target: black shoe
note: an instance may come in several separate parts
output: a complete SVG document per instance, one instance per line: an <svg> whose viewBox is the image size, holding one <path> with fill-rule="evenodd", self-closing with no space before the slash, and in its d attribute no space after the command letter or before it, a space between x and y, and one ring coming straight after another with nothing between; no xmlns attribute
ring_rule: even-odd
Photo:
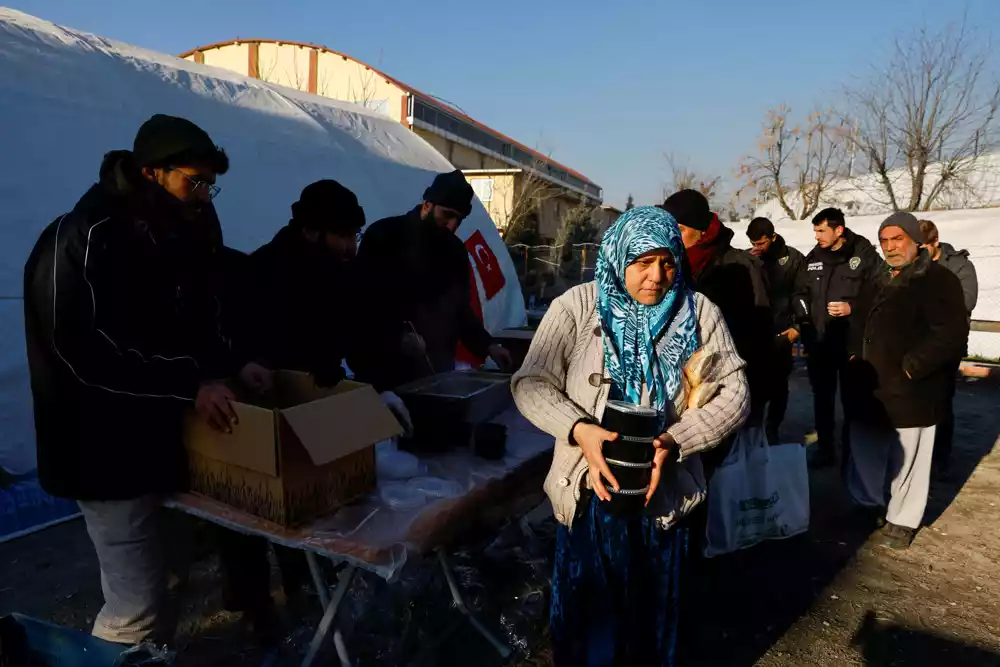
<svg viewBox="0 0 1000 667"><path fill-rule="evenodd" d="M770 445L776 445L781 444L779 429L780 428L775 426L773 427L770 426L765 429L765 434L768 441Z"/></svg>
<svg viewBox="0 0 1000 667"><path fill-rule="evenodd" d="M886 507L872 507L856 505L852 515L853 519L859 524L863 524L877 529L883 528L887 523L885 517Z"/></svg>
<svg viewBox="0 0 1000 667"><path fill-rule="evenodd" d="M820 469L832 467L836 465L836 455L834 451L823 448L818 448L809 460L809 467L812 469Z"/></svg>
<svg viewBox="0 0 1000 667"><path fill-rule="evenodd" d="M881 537L880 541L882 545L897 550L904 550L909 548L913 541L917 532L915 529L907 528L890 523L886 523L881 533Z"/></svg>

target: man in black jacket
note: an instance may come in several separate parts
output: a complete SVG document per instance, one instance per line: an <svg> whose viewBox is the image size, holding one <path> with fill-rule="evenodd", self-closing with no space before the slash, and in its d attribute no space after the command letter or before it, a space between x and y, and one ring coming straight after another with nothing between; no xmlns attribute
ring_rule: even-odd
<svg viewBox="0 0 1000 667"><path fill-rule="evenodd" d="M468 251L455 234L462 221L471 211L473 191L460 170L437 176L425 192L422 204L405 215L379 220L366 230L359 248L358 260L361 286L364 291L365 306L373 327L385 342L384 367L395 372L382 380L387 387L395 387L408 381L454 369L457 345L460 341L477 357L492 357L502 369L510 367L510 353L494 342L471 307L471 280Z"/></svg>
<svg viewBox="0 0 1000 667"><path fill-rule="evenodd" d="M814 395L814 412L819 451L812 461L814 468L835 465L836 451L834 442L836 397L839 383L845 422L842 431L842 467L847 465L850 444L848 425L850 414L843 390L847 380L848 343L852 329L863 325L853 311L853 307L873 283L883 263L874 247L864 238L847 229L844 213L833 207L819 212L812 220L817 246L806 256L806 276L810 298L809 303L810 321L803 331L803 340L808 356L808 369Z"/></svg>
<svg viewBox="0 0 1000 667"><path fill-rule="evenodd" d="M182 414L191 406L214 428L229 431L236 418L230 403L234 396L221 381L238 373L250 385L263 390L270 377L260 366L242 364L222 335L216 286L222 232L210 201L219 190L214 181L228 170L228 159L203 130L185 119L156 115L140 127L132 150L107 153L98 180L72 209L44 229L26 263L24 277L25 328L33 398L40 482L47 493L79 502L100 562L105 605L95 620L93 634L113 642L135 643L160 630L166 577L156 516L162 496L185 488L187 468L182 441Z"/></svg>
<svg viewBox="0 0 1000 667"><path fill-rule="evenodd" d="M796 249L787 245L783 237L777 234L771 221L766 218L754 218L749 225L746 233L752 243L751 254L762 260L774 324L772 343L773 358L769 376L772 381L766 423L766 430L769 441L775 444L780 442L779 430L787 408L789 392L789 377L793 368L793 346L800 338L802 324L808 320L808 288L805 278L805 257Z"/></svg>
<svg viewBox="0 0 1000 667"><path fill-rule="evenodd" d="M958 277L963 291L965 306L970 320L978 300L978 281L976 269L969 257L969 250L957 250L950 244L941 242L938 229L933 221L921 219L920 224L923 237L923 246L928 252L932 260L948 269ZM934 456L935 466L940 473L947 473L950 465L954 431L954 416L953 405L958 374L961 363L961 357L954 360L953 367L954 372L944 415L938 425L935 439ZM968 353L967 346L962 356Z"/></svg>
<svg viewBox="0 0 1000 667"><path fill-rule="evenodd" d="M897 213L886 218L878 233L888 269L879 274L875 290L856 304L861 325L852 331L851 347L852 457L847 488L857 503L880 511L886 506L885 487L887 476L892 478L883 538L887 547L907 548L921 524L928 496L936 425L943 416L953 371L953 361L966 344L969 326L958 277L932 260L920 247L922 237L918 220L910 213Z"/></svg>
<svg viewBox="0 0 1000 667"><path fill-rule="evenodd" d="M678 221L686 249L686 257L692 288L703 294L720 308L739 354L747 362L746 373L751 395L751 423L761 423L770 390L768 377L773 335L773 323L766 282L760 260L743 251L732 247L733 231L723 225L710 209L708 201L700 192L688 189L679 191L667 198L662 207ZM724 457L725 453L713 451L714 458Z"/></svg>

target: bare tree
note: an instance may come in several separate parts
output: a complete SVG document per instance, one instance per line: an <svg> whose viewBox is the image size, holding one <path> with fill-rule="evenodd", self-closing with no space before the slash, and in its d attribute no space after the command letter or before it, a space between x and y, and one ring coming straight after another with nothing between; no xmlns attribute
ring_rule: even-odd
<svg viewBox="0 0 1000 667"><path fill-rule="evenodd" d="M979 159L996 148L997 113L1000 108L1000 83L992 76L989 62L993 46L987 41L980 40L964 21L937 32L922 28L913 35L895 40L893 54L884 67L875 68L869 80L847 91L851 106L844 115L855 128L848 136L854 149L867 159L878 189L875 198L895 210L929 210L945 194L971 189L970 178L976 171Z"/></svg>
<svg viewBox="0 0 1000 667"><path fill-rule="evenodd" d="M503 203L498 211L499 217L505 221L501 234L505 242L516 243L518 238L528 231L537 229L544 203L559 195L559 189L541 175L546 165L540 160L536 160L530 167L525 167L512 178L514 191L508 203L506 196Z"/></svg>
<svg viewBox="0 0 1000 667"><path fill-rule="evenodd" d="M684 160L683 165L673 153L664 154L670 170L670 177L662 190L664 200L675 192L685 189L693 189L702 193L708 200L710 204L714 206L720 184L722 180L722 176L707 176L699 173L691 167L689 161Z"/></svg>
<svg viewBox="0 0 1000 667"><path fill-rule="evenodd" d="M762 126L763 130L758 142L756 155L744 156L736 173L743 183L736 197L747 191L755 192L755 203L767 198L776 198L789 219L804 219L813 214L837 178L842 176L847 154L844 127L831 111L819 110L810 114L804 127L793 124L791 107L783 105L768 111Z"/></svg>

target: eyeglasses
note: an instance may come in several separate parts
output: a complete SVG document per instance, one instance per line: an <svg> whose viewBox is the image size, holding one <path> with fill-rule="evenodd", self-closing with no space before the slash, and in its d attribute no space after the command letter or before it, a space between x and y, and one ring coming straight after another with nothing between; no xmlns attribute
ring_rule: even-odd
<svg viewBox="0 0 1000 667"><path fill-rule="evenodd" d="M214 200L221 191L221 187L200 178L193 177L178 169L171 167L167 171L175 171L181 175L192 184L194 192L207 191L210 199Z"/></svg>

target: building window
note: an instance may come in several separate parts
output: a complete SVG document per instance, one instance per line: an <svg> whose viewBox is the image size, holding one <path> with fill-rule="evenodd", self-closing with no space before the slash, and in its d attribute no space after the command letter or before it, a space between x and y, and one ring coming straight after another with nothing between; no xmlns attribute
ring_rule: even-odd
<svg viewBox="0 0 1000 667"><path fill-rule="evenodd" d="M492 178L486 178L481 177L477 178L470 178L469 181L475 194L481 202L486 203L491 201L493 194L493 190L494 182Z"/></svg>

